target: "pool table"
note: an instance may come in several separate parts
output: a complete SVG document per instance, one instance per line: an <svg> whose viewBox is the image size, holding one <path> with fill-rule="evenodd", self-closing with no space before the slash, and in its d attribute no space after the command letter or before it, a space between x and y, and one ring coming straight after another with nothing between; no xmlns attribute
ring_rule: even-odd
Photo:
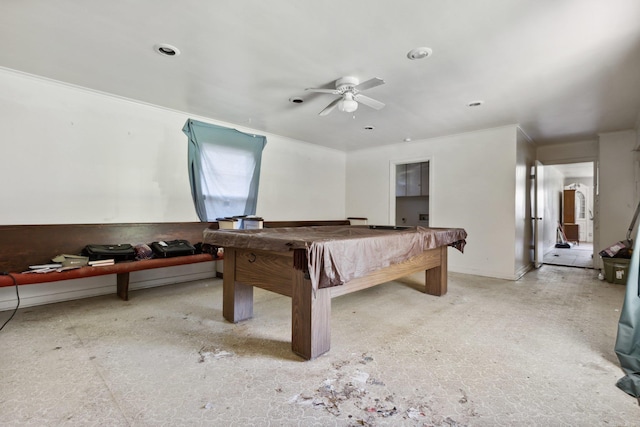
<svg viewBox="0 0 640 427"><path fill-rule="evenodd" d="M462 251L467 233L462 229L406 227L345 226L324 226L320 227L298 227L256 230L205 230L204 242L224 247L223 302L223 315L226 320L236 323L251 318L253 314L253 286L290 297L292 301L292 350L306 360L313 359L330 350L330 323L332 298L383 283L420 271L425 271L425 293L440 296L447 292L447 249L450 244Z"/></svg>

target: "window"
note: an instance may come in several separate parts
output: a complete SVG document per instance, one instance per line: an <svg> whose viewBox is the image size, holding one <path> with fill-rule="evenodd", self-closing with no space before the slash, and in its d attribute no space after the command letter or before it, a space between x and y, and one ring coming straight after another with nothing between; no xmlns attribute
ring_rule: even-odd
<svg viewBox="0 0 640 427"><path fill-rule="evenodd" d="M256 210L262 152L266 143L266 136L248 134L232 129L188 119L182 131L189 137L188 154L189 173L192 195L197 214L201 221L213 221L217 218L241 215L254 215Z"/></svg>

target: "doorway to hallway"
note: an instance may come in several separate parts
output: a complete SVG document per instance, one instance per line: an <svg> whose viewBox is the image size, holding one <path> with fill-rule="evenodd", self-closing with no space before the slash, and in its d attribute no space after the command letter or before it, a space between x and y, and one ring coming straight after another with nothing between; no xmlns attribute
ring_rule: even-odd
<svg viewBox="0 0 640 427"><path fill-rule="evenodd" d="M558 265L583 268L594 268L594 258L597 254L594 250L597 213L595 167L594 162L582 162L578 163L544 165L545 177L544 181L546 197L545 211L546 215L545 236L546 247L543 258L543 264Z"/></svg>

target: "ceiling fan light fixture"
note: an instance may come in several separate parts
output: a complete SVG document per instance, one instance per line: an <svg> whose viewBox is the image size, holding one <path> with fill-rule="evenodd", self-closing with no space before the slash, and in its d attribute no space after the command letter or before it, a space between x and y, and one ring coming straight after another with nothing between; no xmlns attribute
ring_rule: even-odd
<svg viewBox="0 0 640 427"><path fill-rule="evenodd" d="M356 111L358 107L358 102L353 99L353 94L346 92L342 99L338 102L337 106L339 111L346 112L350 113Z"/></svg>
<svg viewBox="0 0 640 427"><path fill-rule="evenodd" d="M306 91L336 95L340 97L335 99L318 114L321 116L326 116L332 111L337 108L341 112L353 113L358 109L358 105L361 103L375 110L379 110L385 106L385 104L362 94L363 91L376 87L385 83L384 79L378 78L373 78L361 83L358 78L351 76L347 76L335 80L335 89L319 88L307 88Z"/></svg>
<svg viewBox="0 0 640 427"><path fill-rule="evenodd" d="M338 104L338 109L343 112L347 112L350 113L356 111L358 107L358 103L356 101L350 100L341 100Z"/></svg>

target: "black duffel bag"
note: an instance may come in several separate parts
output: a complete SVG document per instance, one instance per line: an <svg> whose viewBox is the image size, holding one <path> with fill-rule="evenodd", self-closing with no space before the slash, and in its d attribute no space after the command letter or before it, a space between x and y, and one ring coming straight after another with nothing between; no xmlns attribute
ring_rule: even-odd
<svg viewBox="0 0 640 427"><path fill-rule="evenodd" d="M180 256L193 255L197 252L195 248L188 240L174 240L170 241L160 241L151 243L150 246L157 258L166 258Z"/></svg>
<svg viewBox="0 0 640 427"><path fill-rule="evenodd" d="M82 254L88 257L90 261L112 259L115 261L125 261L134 260L136 255L134 247L130 244L89 244L83 249Z"/></svg>

